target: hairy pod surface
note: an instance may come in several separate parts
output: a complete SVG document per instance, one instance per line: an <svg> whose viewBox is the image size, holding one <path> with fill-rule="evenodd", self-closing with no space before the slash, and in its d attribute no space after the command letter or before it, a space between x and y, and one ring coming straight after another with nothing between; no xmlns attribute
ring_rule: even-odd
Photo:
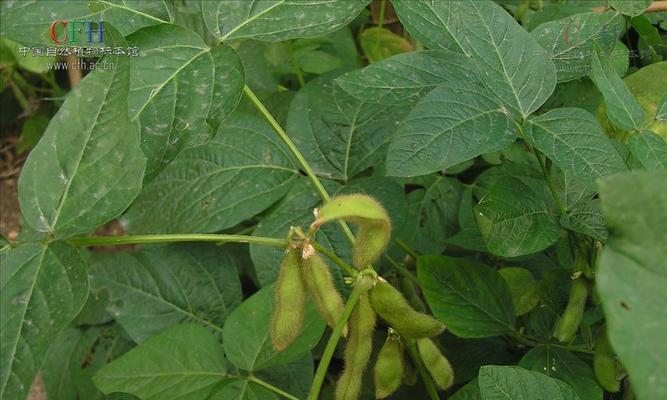
<svg viewBox="0 0 667 400"><path fill-rule="evenodd" d="M350 336L347 342L344 355L345 368L336 385L336 400L357 400L361 390L363 375L371 355L373 346L372 342L373 334L375 327L376 317L368 297L368 294L364 293L360 297L358 302L350 318Z"/></svg>
<svg viewBox="0 0 667 400"><path fill-rule="evenodd" d="M320 314L329 326L333 329L343 312L344 306L342 298L335 286L333 280L329 267L319 254L315 253L308 258L302 261L303 269L303 278L306 284L308 291L313 299ZM347 337L347 326L342 333Z"/></svg>
<svg viewBox="0 0 667 400"><path fill-rule="evenodd" d="M584 277L580 276L572 282L568 303L564 313L558 319L555 325L553 336L563 343L570 342L575 336L582 320L589 290L587 281Z"/></svg>
<svg viewBox="0 0 667 400"><path fill-rule="evenodd" d="M454 381L454 372L448 360L441 352L437 345L429 338L422 339L418 339L416 343L419 354L434 382L440 389L444 390L450 387Z"/></svg>
<svg viewBox="0 0 667 400"><path fill-rule="evenodd" d="M390 334L379 352L374 369L374 374L375 394L377 399L382 399L389 396L401 386L404 370L404 361L402 344L397 336Z"/></svg>
<svg viewBox="0 0 667 400"><path fill-rule="evenodd" d="M370 196L359 194L336 196L316 212L316 219L312 225L312 229L317 229L325 223L336 220L343 220L359 225L353 251L353 263L356 268L360 269L364 268L376 260L383 252L391 238L391 222L388 214L382 205Z"/></svg>
<svg viewBox="0 0 667 400"><path fill-rule="evenodd" d="M275 309L272 317L271 328L271 338L275 351L283 351L300 333L303 323L305 312L306 290L301 276L299 250L297 249L289 249L282 260L278 279L275 288Z"/></svg>
<svg viewBox="0 0 667 400"><path fill-rule="evenodd" d="M404 337L414 339L436 336L444 331L445 327L441 322L426 314L415 311L409 304L403 295L389 283L383 280L379 280L373 289L369 292L372 305L374 309L382 319L384 319L390 326Z"/></svg>
<svg viewBox="0 0 667 400"><path fill-rule="evenodd" d="M599 336L596 342L594 358L594 371L599 383L606 391L613 392L618 392L620 389L620 383L619 379L620 373L620 365L612 348L609 342L606 332L604 330Z"/></svg>

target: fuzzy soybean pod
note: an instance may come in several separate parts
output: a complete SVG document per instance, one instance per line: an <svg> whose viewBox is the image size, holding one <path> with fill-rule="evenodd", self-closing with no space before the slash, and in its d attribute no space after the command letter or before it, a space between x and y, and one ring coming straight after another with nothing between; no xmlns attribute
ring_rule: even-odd
<svg viewBox="0 0 667 400"><path fill-rule="evenodd" d="M619 377L621 373L620 369L620 365L612 348L607 337L606 332L603 332L596 341L594 359L594 371L599 383L606 391L613 392L618 392L620 389L620 384Z"/></svg>
<svg viewBox="0 0 667 400"><path fill-rule="evenodd" d="M347 342L344 354L345 368L337 383L335 397L336 400L358 400L361 389L363 374L366 368L372 352L373 345L372 340L375 327L376 317L369 300L368 295L365 293L360 296L357 304L350 317L350 336Z"/></svg>
<svg viewBox="0 0 667 400"><path fill-rule="evenodd" d="M582 275L573 280L567 306L564 312L558 319L555 325L553 336L561 342L566 343L573 340L578 330L583 317L589 289L587 281Z"/></svg>
<svg viewBox="0 0 667 400"><path fill-rule="evenodd" d="M423 338L416 341L418 352L426 368L438 388L444 390L448 389L454 383L454 372L449 362L434 342L429 338Z"/></svg>
<svg viewBox="0 0 667 400"><path fill-rule="evenodd" d="M300 333L303 323L305 310L306 290L300 275L300 253L297 249L291 248L286 253L283 258L281 265L278 279L275 288L275 309L272 317L271 328L271 338L275 351L283 351Z"/></svg>
<svg viewBox="0 0 667 400"><path fill-rule="evenodd" d="M356 268L363 269L377 259L384 251L391 237L391 223L388 213L380 203L371 197L363 194L341 195L332 199L322 207L316 210L316 219L311 226L311 231L315 231L322 225L330 221L343 220L358 225L353 252L353 263Z"/></svg>
<svg viewBox="0 0 667 400"><path fill-rule="evenodd" d="M401 386L404 370L404 366L403 347L397 334L390 333L379 353L374 368L374 379L376 398L383 399L387 397L397 390Z"/></svg>
<svg viewBox="0 0 667 400"><path fill-rule="evenodd" d="M327 324L333 329L343 312L344 306L342 298L335 286L333 280L329 267L319 254L313 253L302 260L303 270L302 275L309 293L315 304L320 314ZM343 336L347 336L347 327L343 332Z"/></svg>
<svg viewBox="0 0 667 400"><path fill-rule="evenodd" d="M409 304L403 295L389 283L380 278L375 287L369 291L372 305L377 314L402 336L406 338L415 339L436 336L443 332L445 327L441 322L426 314L415 311Z"/></svg>

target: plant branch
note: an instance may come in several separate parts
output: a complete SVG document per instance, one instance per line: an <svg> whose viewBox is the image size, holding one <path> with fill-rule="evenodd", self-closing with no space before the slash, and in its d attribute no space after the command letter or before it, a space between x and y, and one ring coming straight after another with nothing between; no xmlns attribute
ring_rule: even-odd
<svg viewBox="0 0 667 400"><path fill-rule="evenodd" d="M310 166L303 155L280 125L257 97L251 89L246 85L243 90L244 94L251 102L287 146L311 181L321 198L326 202L330 201L330 196L315 173Z"/></svg>
<svg viewBox="0 0 667 400"><path fill-rule="evenodd" d="M285 391L262 380L258 378L253 375L251 375L247 377L249 381L256 383L280 395L281 396L291 400L299 400L297 397L290 394Z"/></svg>
<svg viewBox="0 0 667 400"><path fill-rule="evenodd" d="M416 284L420 284L416 276L406 268L401 265L396 261L392 258L386 255L385 254L385 258L392 266L392 267L399 271L403 276L409 279Z"/></svg>
<svg viewBox="0 0 667 400"><path fill-rule="evenodd" d="M431 400L439 400L440 398L431 377L424 367L422 360L418 352L414 341L407 339L403 338L407 351L411 358L417 370L423 381Z"/></svg>
<svg viewBox="0 0 667 400"><path fill-rule="evenodd" d="M382 28L384 23L385 14L386 0L381 0L380 7L380 9L378 21L378 27Z"/></svg>
<svg viewBox="0 0 667 400"><path fill-rule="evenodd" d="M407 254L411 257L416 260L419 256L417 252L401 239L397 238L396 240L395 238L395 243Z"/></svg>
<svg viewBox="0 0 667 400"><path fill-rule="evenodd" d="M137 235L115 236L99 236L76 238L66 240L71 244L82 246L108 245L146 244L157 243L184 242L209 242L226 243L230 242L256 244L278 247L286 247L288 244L287 240L274 238L243 235L215 234L157 234L155 235Z"/></svg>
<svg viewBox="0 0 667 400"><path fill-rule="evenodd" d="M307 400L317 400L327 371L336 349L338 343L344 328L352 312L358 301L360 296L365 289L360 286L355 286L349 297L342 314L337 322L327 343L317 368Z"/></svg>

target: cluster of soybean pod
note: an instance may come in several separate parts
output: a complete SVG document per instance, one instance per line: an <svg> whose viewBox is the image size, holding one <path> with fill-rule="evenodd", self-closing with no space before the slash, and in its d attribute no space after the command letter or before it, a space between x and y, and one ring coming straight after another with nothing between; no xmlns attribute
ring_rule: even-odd
<svg viewBox="0 0 667 400"><path fill-rule="evenodd" d="M275 288L275 310L272 318L271 331L272 344L277 351L283 351L300 333L303 325L306 299L309 295L323 319L333 330L344 312L343 300L334 283L327 263L317 252L311 242L320 227L328 222L341 221L353 223L358 227L353 252L353 263L357 273L349 280L360 293L356 304L342 332L347 341L344 354L345 368L336 385L336 400L357 400L361 391L363 374L371 357L377 314L389 326L387 339L379 352L374 370L375 396L380 400L390 395L400 387L402 383L412 384L416 382L414 369L404 357L404 349L409 341L414 340L421 360L436 386L443 391L452 385L454 377L451 365L431 338L442 333L445 327L442 323L430 316L414 310L402 294L369 266L383 253L391 237L391 221L384 207L371 197L360 194L337 196L315 211L315 219L306 235L302 234L295 241L290 234L290 242L281 263L279 276Z"/></svg>

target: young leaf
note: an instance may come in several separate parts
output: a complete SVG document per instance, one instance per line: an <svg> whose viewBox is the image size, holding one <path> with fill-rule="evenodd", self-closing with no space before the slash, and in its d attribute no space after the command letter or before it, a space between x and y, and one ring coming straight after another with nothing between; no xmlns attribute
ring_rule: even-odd
<svg viewBox="0 0 667 400"><path fill-rule="evenodd" d="M438 256L423 256L418 259L418 278L427 301L435 316L447 326L448 330L460 337L471 338L491 337L514 332L515 317L510 290L504 280L496 271L485 265L462 259Z"/></svg>
<svg viewBox="0 0 667 400"><path fill-rule="evenodd" d="M609 339L634 384L632 389L640 400L658 399L667 396L667 343L664 339L664 322L667 318L667 293L664 289L667 285L667 234L665 230L667 223L667 193L664 189L664 184L667 180L667 171L640 171L615 175L599 181L600 193L605 221L610 231L610 237L600 259L596 277L599 292L607 321Z"/></svg>
<svg viewBox="0 0 667 400"><path fill-rule="evenodd" d="M387 151L387 174L393 176L412 176L423 175L450 167L484 153L501 149L512 143L516 137L516 125L503 106L497 103L485 88L474 81L464 81L463 75L460 82L451 82L435 89L422 98L401 123Z"/></svg>
<svg viewBox="0 0 667 400"><path fill-rule="evenodd" d="M103 393L120 392L129 393L146 400L207 400L215 386L225 378L227 369L222 348L216 337L203 327L191 324L181 324L172 327L149 339L121 357L100 369L93 378L95 384Z"/></svg>
<svg viewBox="0 0 667 400"><path fill-rule="evenodd" d="M528 120L524 126L524 131L527 141L551 159L562 169L590 187L594 187L597 178L626 170L624 162L608 137L604 134L594 116L582 109L574 108L559 108Z"/></svg>
<svg viewBox="0 0 667 400"><path fill-rule="evenodd" d="M591 77L602 94L604 98L607 110L607 115L612 124L622 129L627 130L633 129L640 130L644 123L644 113L641 107L623 81L617 74L611 65L602 57L602 53L598 46L594 46L595 48L592 55L592 62Z"/></svg>
<svg viewBox="0 0 667 400"><path fill-rule="evenodd" d="M325 323L319 316L312 303L307 303L302 332L284 351L278 353L273 348L269 334L274 305L274 289L271 285L263 288L236 308L226 321L223 331L223 340L225 352L229 361L242 370L251 371L257 371L296 360L300 358L318 343L324 331Z"/></svg>
<svg viewBox="0 0 667 400"><path fill-rule="evenodd" d="M552 93L557 82L555 67L546 52L529 33L524 30L501 6L492 1L471 0L444 2L410 1L398 1L397 13L410 32L424 30L424 36L415 36L434 49L431 43L447 48L461 51L470 57L477 68L477 72L489 89L513 115L524 118L540 107ZM411 10L407 15L417 17L413 20L405 20L402 10ZM429 33L434 40L424 40ZM415 10L419 10L418 15L413 14Z"/></svg>
<svg viewBox="0 0 667 400"><path fill-rule="evenodd" d="M0 397L10 399L26 398L34 378L41 366L54 339L70 322L79 312L85 303L88 295L88 281L86 277L86 265L76 248L61 242L55 242L47 246L39 244L24 244L0 252L0 262L2 266L0 278L0 332L0 355Z"/></svg>
<svg viewBox="0 0 667 400"><path fill-rule="evenodd" d="M566 383L571 386L578 395L581 400L602 400L603 396L603 391L597 381L594 373L591 367L571 353L564 349L545 345L540 345L532 349L524 355L519 364L523 368L541 373Z"/></svg>
<svg viewBox="0 0 667 400"><path fill-rule="evenodd" d="M114 64L112 69L97 69L84 78L78 86L69 93L64 103L51 121L41 140L31 153L23 168L19 182L19 198L23 215L30 226L41 232L49 232L62 237L91 231L117 216L126 209L139 192L144 171L145 159L140 149L139 135L135 125L128 119L129 57L114 55L101 61ZM112 38L114 45L123 46L126 41L107 24L105 37Z"/></svg>
<svg viewBox="0 0 667 400"><path fill-rule="evenodd" d="M526 370L520 367L508 366L484 366L480 369L479 380L479 386L482 400L534 400L538 399L561 400L582 400L570 386L565 383L536 372Z"/></svg>
<svg viewBox="0 0 667 400"><path fill-rule="evenodd" d="M333 0L325 2L306 2L295 0L270 0L259 3L243 1L227 0L210 1L202 2L202 13L208 29L222 42L230 42L245 39L252 39L272 42L283 41L303 37L311 37L320 36L337 30L352 21L368 4L369 0L350 1L346 0Z"/></svg>
<svg viewBox="0 0 667 400"><path fill-rule="evenodd" d="M385 28L379 27L371 27L363 31L359 38L361 47L370 63L374 63L388 58L392 56L411 51L412 47L409 41L402 37Z"/></svg>
<svg viewBox="0 0 667 400"><path fill-rule="evenodd" d="M474 79L475 73L471 68L470 61L461 54L443 50L437 51L429 51L411 52L394 56L382 61L370 65L362 69L349 72L339 77L335 81L344 90L353 96L363 101L387 104L392 104L416 101L435 87L453 80L461 79L468 80Z"/></svg>
<svg viewBox="0 0 667 400"><path fill-rule="evenodd" d="M620 35L624 28L624 20L617 12L609 11L602 13L593 12L577 14L561 19L544 23L530 32L535 37L540 45L546 50L555 64L559 82L565 82L585 76L591 71L591 54L593 50L593 43L598 43L604 54L609 54L614 48Z"/></svg>
<svg viewBox="0 0 667 400"><path fill-rule="evenodd" d="M216 232L233 226L261 212L283 196L288 191L298 174L290 155L267 123L252 115L235 112L220 128L217 136L206 144L185 150L151 182L146 185L126 215L130 231L152 233Z"/></svg>
<svg viewBox="0 0 667 400"><path fill-rule="evenodd" d="M560 230L558 225L546 204L542 201L535 191L515 177L503 177L498 179L488 192L474 208L480 231L489 250L494 254L505 257L516 257L537 252L548 247L556 242L560 234Z"/></svg>
<svg viewBox="0 0 667 400"><path fill-rule="evenodd" d="M631 153L642 165L645 169L667 169L667 143L666 139L646 129L641 132L630 137L627 145Z"/></svg>
<svg viewBox="0 0 667 400"><path fill-rule="evenodd" d="M214 77L214 66L210 50L198 35L180 26L163 24L143 29L128 37L128 43L141 49L140 55L132 59L129 101L129 114L132 121L138 121L141 126L142 150L147 157L146 181L152 179L183 149L192 145L202 143L210 137L209 130L206 124L206 118L211 108ZM231 63L239 62L233 52L229 54ZM237 87L238 92L230 95L237 98L241 90Z"/></svg>
<svg viewBox="0 0 667 400"><path fill-rule="evenodd" d="M210 245L173 245L155 248L148 248L136 253L120 253L106 257L91 265L91 285L94 292L106 291L110 295L108 310L134 341L141 342L155 334L177 323L188 322L200 324L220 336L224 321L235 307L241 302L241 286L236 271L236 266L230 254Z"/></svg>

